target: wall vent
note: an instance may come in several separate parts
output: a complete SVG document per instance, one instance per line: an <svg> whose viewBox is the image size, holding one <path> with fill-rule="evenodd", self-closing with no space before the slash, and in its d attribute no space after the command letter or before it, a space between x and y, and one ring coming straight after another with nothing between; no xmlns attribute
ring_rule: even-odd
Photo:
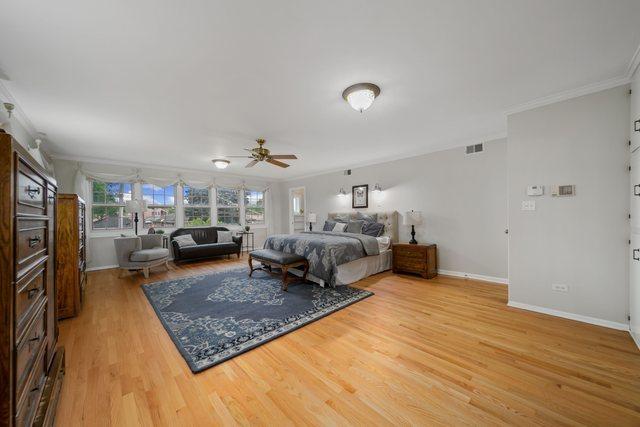
<svg viewBox="0 0 640 427"><path fill-rule="evenodd" d="M484 151L483 143L478 143L480 144L477 144L466 146L466 154L469 155L479 153Z"/></svg>

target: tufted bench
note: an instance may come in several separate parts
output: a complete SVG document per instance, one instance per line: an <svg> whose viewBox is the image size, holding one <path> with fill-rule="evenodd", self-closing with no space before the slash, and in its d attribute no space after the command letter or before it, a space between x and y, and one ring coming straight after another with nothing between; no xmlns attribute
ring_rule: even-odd
<svg viewBox="0 0 640 427"><path fill-rule="evenodd" d="M260 262L269 266L269 270L271 271L272 267L281 268L282 270L282 290L287 291L287 272L289 268L300 266L304 266L304 271L302 279L305 280L309 269L309 263L304 257L296 254L286 253L270 249L260 249L250 252L248 260L250 271L249 276L251 277L253 271L261 268L259 267L254 268L252 261L255 260Z"/></svg>

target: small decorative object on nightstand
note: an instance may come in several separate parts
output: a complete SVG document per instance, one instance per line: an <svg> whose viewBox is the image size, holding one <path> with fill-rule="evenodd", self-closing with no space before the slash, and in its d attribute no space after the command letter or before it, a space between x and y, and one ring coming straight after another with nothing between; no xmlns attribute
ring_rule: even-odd
<svg viewBox="0 0 640 427"><path fill-rule="evenodd" d="M422 224L422 212L418 211L411 210L406 212L404 218L404 225L411 225L411 234L412 238L409 244L416 244L418 243L415 238L415 230L414 226Z"/></svg>
<svg viewBox="0 0 640 427"><path fill-rule="evenodd" d="M309 231L312 231L312 226L317 220L317 215L314 213L309 213L308 216L309 227Z"/></svg>
<svg viewBox="0 0 640 427"><path fill-rule="evenodd" d="M430 279L437 276L437 248L436 244L393 244L393 272L396 273L404 272L420 274L424 278Z"/></svg>

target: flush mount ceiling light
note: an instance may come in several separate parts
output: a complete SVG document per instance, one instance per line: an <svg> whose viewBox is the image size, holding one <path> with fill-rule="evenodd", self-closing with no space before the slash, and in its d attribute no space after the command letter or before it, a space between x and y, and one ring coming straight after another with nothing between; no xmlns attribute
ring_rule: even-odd
<svg viewBox="0 0 640 427"><path fill-rule="evenodd" d="M369 108L373 103L376 97L378 97L380 93L380 88L376 85L372 83L359 83L348 87L343 92L342 96L354 110L361 112L361 113Z"/></svg>
<svg viewBox="0 0 640 427"><path fill-rule="evenodd" d="M230 161L225 159L213 159L212 161L216 167L216 168L221 169L225 169L230 163Z"/></svg>

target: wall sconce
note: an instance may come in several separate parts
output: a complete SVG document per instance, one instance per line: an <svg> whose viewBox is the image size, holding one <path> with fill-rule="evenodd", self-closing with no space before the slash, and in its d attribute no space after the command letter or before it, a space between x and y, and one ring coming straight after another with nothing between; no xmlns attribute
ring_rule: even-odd
<svg viewBox="0 0 640 427"><path fill-rule="evenodd" d="M12 116L12 114L15 108L14 104L6 102L3 105L7 112L9 120Z"/></svg>
<svg viewBox="0 0 640 427"><path fill-rule="evenodd" d="M345 191L343 187L341 187L338 193L338 196L342 197L347 196L348 193Z"/></svg>
<svg viewBox="0 0 640 427"><path fill-rule="evenodd" d="M376 183L373 188L372 192L378 193L382 192L382 190L381 186L377 183Z"/></svg>

